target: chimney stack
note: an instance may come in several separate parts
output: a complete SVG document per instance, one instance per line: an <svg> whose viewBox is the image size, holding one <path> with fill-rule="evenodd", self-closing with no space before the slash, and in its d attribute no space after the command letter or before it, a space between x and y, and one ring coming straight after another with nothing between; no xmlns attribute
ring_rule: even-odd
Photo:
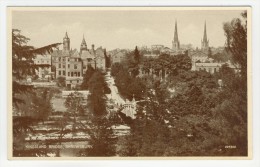
<svg viewBox="0 0 260 167"><path fill-rule="evenodd" d="M92 44L92 50L94 50L94 44Z"/></svg>

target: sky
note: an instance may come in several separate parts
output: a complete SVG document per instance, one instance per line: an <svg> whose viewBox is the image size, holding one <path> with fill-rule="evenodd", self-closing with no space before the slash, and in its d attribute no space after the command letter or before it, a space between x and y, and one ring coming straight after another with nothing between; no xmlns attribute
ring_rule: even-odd
<svg viewBox="0 0 260 167"><path fill-rule="evenodd" d="M70 41L71 49L79 49L84 34L84 36L89 49L93 43L97 47L101 46L109 50L118 48L125 49L134 49L135 46L145 46L149 47L155 44L161 44L171 48L171 43L173 39L175 19L178 25L178 33L180 44L192 44L194 48L201 47L201 40L203 36L204 27L204 23L206 20L207 28L207 33L210 47L216 47L223 46L225 42L225 38L223 28L223 23L240 17L241 10L176 10L172 9L162 10L113 10L109 9L101 10L87 10L76 11L76 10L71 11L66 10L62 11L55 10L49 11L13 11L12 16L12 28L20 29L22 34L31 39L30 40L29 45L40 47L54 43L62 42L67 30Z"/></svg>

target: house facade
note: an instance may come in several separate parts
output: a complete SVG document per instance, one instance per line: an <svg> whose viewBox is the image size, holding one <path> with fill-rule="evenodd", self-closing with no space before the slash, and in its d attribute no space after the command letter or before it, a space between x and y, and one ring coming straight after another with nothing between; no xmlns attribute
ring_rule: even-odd
<svg viewBox="0 0 260 167"><path fill-rule="evenodd" d="M65 78L66 86L70 88L74 88L82 84L83 80L83 77L87 70L87 68L90 64L94 69L106 70L106 53L105 55L106 50L101 47L97 49L95 49L93 44L91 49L88 49L87 46L84 36L80 47L80 52L77 51L77 49L72 50L70 47L70 39L68 36L67 31L63 40L63 50L56 50L52 52L51 56L52 64L55 74L55 78L63 77Z"/></svg>

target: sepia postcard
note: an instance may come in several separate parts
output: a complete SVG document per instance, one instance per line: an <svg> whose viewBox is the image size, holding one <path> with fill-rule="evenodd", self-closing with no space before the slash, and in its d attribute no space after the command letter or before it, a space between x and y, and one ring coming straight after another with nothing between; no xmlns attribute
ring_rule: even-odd
<svg viewBox="0 0 260 167"><path fill-rule="evenodd" d="M223 159L252 159L252 153L251 55L251 7L246 7L8 7L8 81L9 85L8 114L8 159L76 159Z"/></svg>

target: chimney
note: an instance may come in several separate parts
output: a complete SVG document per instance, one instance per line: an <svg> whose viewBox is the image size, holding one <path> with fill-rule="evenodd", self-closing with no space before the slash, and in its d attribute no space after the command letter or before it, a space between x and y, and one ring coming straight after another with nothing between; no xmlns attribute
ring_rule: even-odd
<svg viewBox="0 0 260 167"><path fill-rule="evenodd" d="M94 44L92 44L92 50L94 50Z"/></svg>

